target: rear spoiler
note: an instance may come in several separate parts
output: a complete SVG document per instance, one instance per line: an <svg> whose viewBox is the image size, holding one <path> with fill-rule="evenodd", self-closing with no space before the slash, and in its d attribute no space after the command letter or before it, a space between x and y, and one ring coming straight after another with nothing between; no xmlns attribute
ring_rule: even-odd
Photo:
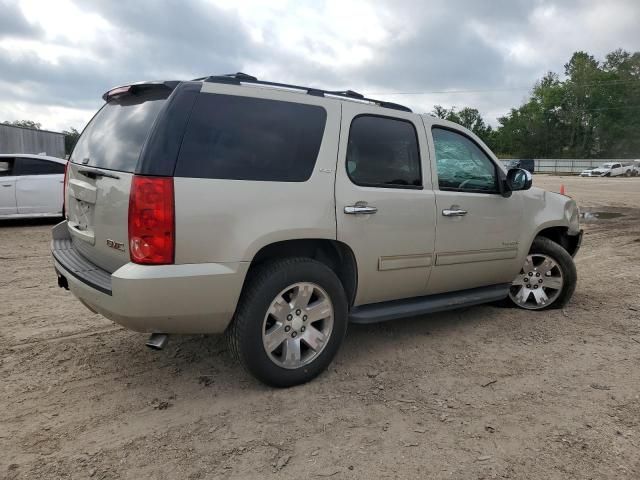
<svg viewBox="0 0 640 480"><path fill-rule="evenodd" d="M141 82L115 87L109 90L102 95L102 99L106 102L113 98L124 95L131 94L137 94L141 92L157 89L164 89L173 90L181 81L148 81L146 82Z"/></svg>

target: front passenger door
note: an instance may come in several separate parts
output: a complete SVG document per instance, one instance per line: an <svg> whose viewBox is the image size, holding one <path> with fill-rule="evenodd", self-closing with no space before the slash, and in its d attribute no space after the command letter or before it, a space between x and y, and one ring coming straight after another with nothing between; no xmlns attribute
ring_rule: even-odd
<svg viewBox="0 0 640 480"><path fill-rule="evenodd" d="M432 294L504 283L511 283L519 271L519 250L528 246L519 245L522 205L522 198L518 191L507 199L500 194L498 166L475 140L462 131L454 128L433 126L431 133L432 158L435 158L434 173L437 183L435 191L437 209L436 222L435 264L429 281L428 292Z"/></svg>

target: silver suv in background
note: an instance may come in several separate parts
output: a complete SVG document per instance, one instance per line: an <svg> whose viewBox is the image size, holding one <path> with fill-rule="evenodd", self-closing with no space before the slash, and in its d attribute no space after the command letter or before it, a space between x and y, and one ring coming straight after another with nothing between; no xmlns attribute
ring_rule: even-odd
<svg viewBox="0 0 640 480"><path fill-rule="evenodd" d="M180 82L147 82L115 88L104 95L105 104L84 130L71 156L66 183L66 220L53 229L52 252L59 285L69 289L89 309L133 330L152 333L151 345L161 346L169 333L226 333L231 351L253 375L267 384L282 387L306 382L327 368L345 336L348 322L365 323L385 321L499 300L531 311L564 306L577 285L573 258L582 240L577 206L571 198L531 187L531 173L518 169L507 171L479 138L457 124L415 113L400 105L369 99L353 91L338 92L262 81L241 73Z"/></svg>

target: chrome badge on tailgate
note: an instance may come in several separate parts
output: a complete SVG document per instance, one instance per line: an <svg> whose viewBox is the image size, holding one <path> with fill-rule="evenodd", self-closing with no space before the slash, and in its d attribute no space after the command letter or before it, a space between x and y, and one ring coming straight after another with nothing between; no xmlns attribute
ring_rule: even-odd
<svg viewBox="0 0 640 480"><path fill-rule="evenodd" d="M106 242L107 246L114 249L124 252L125 250L124 245L125 244L121 242L117 242L111 239L107 239Z"/></svg>

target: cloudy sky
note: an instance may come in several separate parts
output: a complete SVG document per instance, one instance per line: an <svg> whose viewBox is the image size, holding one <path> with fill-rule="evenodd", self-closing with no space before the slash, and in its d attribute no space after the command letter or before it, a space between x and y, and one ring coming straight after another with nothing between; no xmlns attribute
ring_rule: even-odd
<svg viewBox="0 0 640 480"><path fill-rule="evenodd" d="M365 94L408 105L418 112L430 111L434 104L477 107L490 123L523 100L535 80L548 71L562 72L564 64L575 50L585 50L600 58L617 47L633 51L640 47L640 0L498 0L396 1L305 0L165 0L100 1L96 0L0 0L0 120L31 119L42 123L44 129L62 130L72 126L81 130L101 103L101 94L112 86L134 81L157 79L189 79L209 74L242 71L262 79L339 89L353 89Z"/></svg>

